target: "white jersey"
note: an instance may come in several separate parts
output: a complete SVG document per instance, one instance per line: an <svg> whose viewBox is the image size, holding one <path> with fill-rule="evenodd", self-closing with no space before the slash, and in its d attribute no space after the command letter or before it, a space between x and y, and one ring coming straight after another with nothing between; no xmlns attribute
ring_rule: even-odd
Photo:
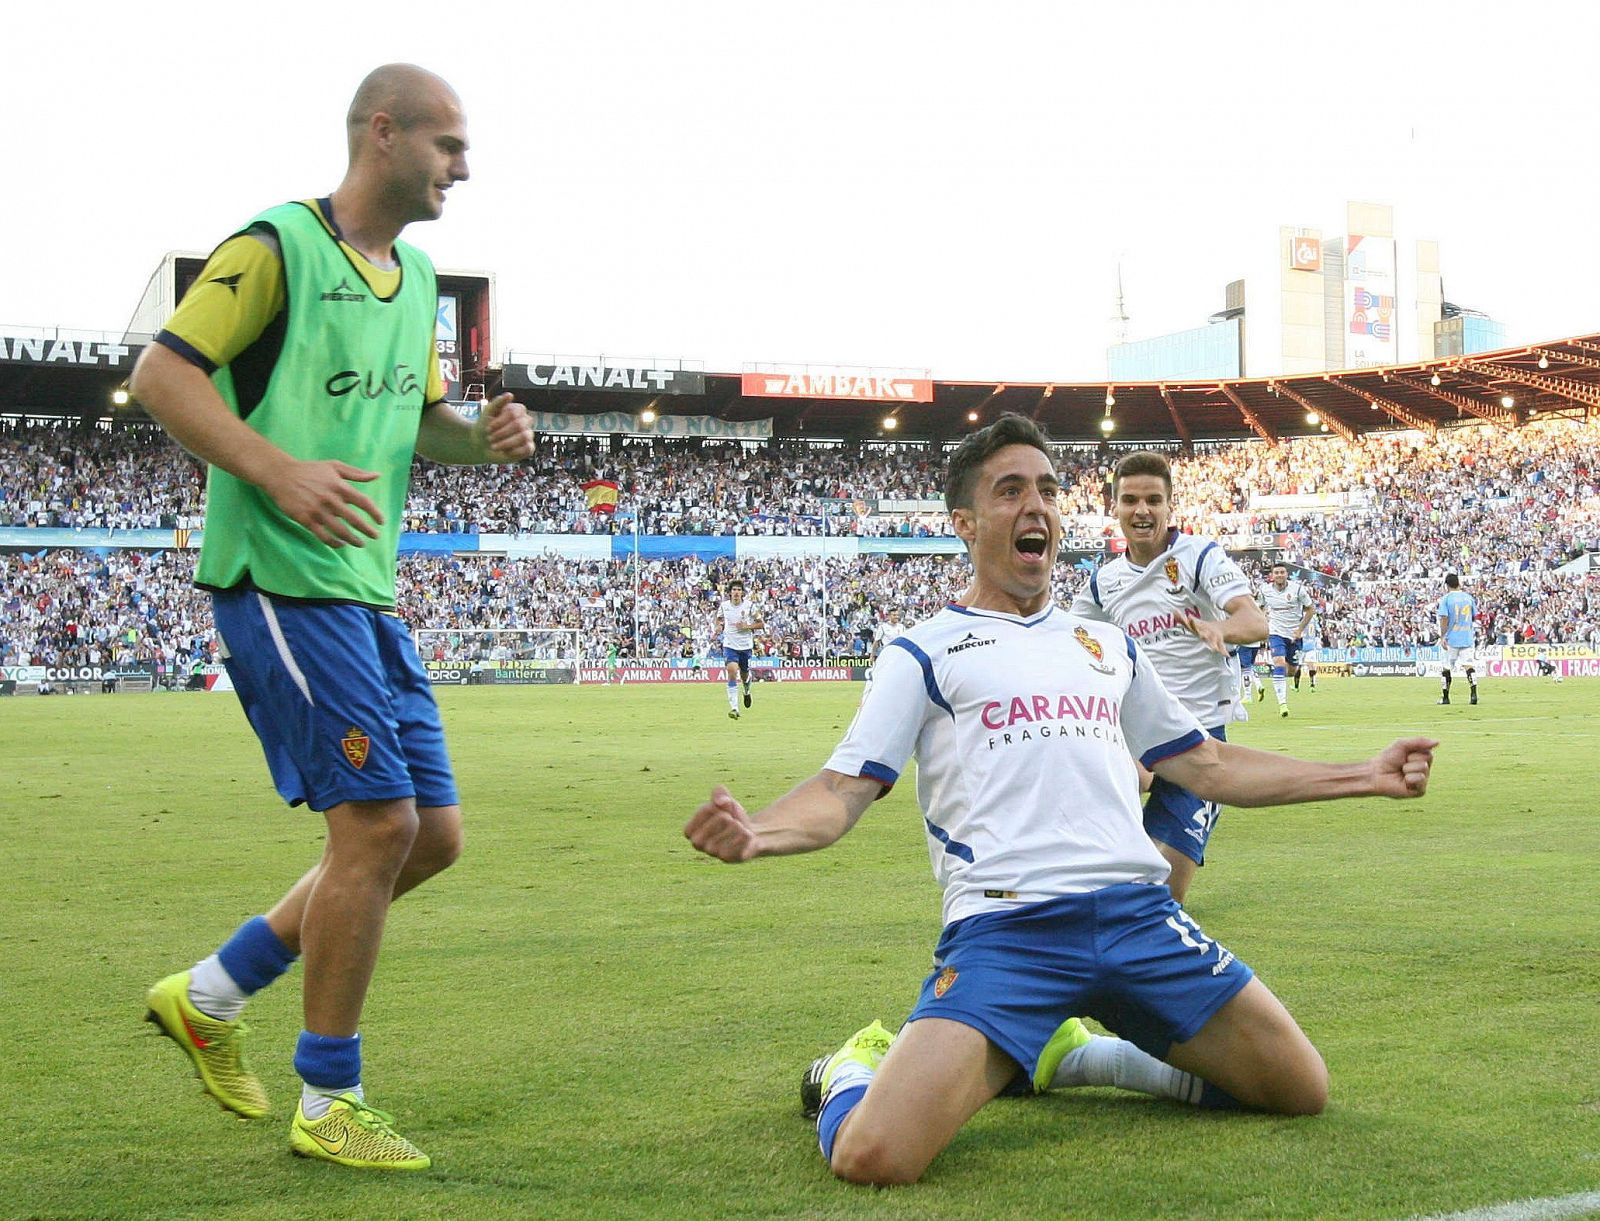
<svg viewBox="0 0 1600 1221"><path fill-rule="evenodd" d="M1238 596L1250 594L1249 580L1218 543L1171 530L1166 550L1142 569L1123 553L1094 572L1072 603L1072 613L1116 624L1148 654L1167 689L1206 727L1228 724L1238 692L1237 671L1230 658L1211 649L1183 623L1186 617L1217 621L1227 617L1223 607Z"/></svg>
<svg viewBox="0 0 1600 1221"><path fill-rule="evenodd" d="M1053 605L1029 618L952 606L907 631L884 650L850 730L825 765L830 770L894 785L913 753L917 760L917 789L933 871L944 890L943 921L1128 882L1163 883L1170 867L1144 832L1134 757L1149 765L1199 745L1206 737L1199 723L1167 692L1153 666L1118 627L1075 617Z"/></svg>
<svg viewBox="0 0 1600 1221"><path fill-rule="evenodd" d="M1287 640L1298 640L1300 623L1306 609L1311 608L1313 603L1309 592L1301 582L1290 579L1281 591L1270 580L1263 586L1261 600L1267 616L1269 633Z"/></svg>
<svg viewBox="0 0 1600 1221"><path fill-rule="evenodd" d="M747 598L737 605L725 600L720 604L720 612L723 624L722 642L725 647L742 650L752 649L754 644L753 633L756 615L752 602Z"/></svg>

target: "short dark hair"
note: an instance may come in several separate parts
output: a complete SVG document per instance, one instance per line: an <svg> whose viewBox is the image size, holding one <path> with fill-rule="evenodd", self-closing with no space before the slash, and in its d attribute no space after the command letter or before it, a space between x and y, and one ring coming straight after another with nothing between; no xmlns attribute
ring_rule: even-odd
<svg viewBox="0 0 1600 1221"><path fill-rule="evenodd" d="M1273 563L1270 570L1275 570L1282 567L1287 572L1289 567L1287 563L1281 560Z"/></svg>
<svg viewBox="0 0 1600 1221"><path fill-rule="evenodd" d="M965 438L950 457L945 478L945 499L947 510L971 507L977 472L986 460L1001 449L1016 444L1027 445L1038 449L1054 462L1049 450L1047 436L1032 419L1008 411L992 423Z"/></svg>
<svg viewBox="0 0 1600 1221"><path fill-rule="evenodd" d="M1172 480L1170 464L1163 454L1152 451L1135 451L1123 457L1114 468L1113 479L1113 487L1124 477L1144 475L1159 477L1163 480L1169 498L1172 491Z"/></svg>
<svg viewBox="0 0 1600 1221"><path fill-rule="evenodd" d="M744 591L745 587L744 583L741 579L735 578L728 583L727 588L729 592L735 589Z"/></svg>
<svg viewBox="0 0 1600 1221"><path fill-rule="evenodd" d="M1460 588L1460 579L1458 575L1454 573L1449 573L1444 578L1447 588L1454 590Z"/></svg>

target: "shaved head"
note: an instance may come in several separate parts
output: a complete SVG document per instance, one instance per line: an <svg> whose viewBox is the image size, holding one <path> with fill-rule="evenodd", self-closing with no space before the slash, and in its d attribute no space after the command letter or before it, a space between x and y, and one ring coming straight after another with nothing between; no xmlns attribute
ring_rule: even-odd
<svg viewBox="0 0 1600 1221"><path fill-rule="evenodd" d="M459 99L450 85L434 73L412 64L388 64L373 70L359 85L347 115L347 132L353 159L363 136L369 129L373 116L380 113L387 114L398 129L406 130L437 116L442 108L460 109Z"/></svg>

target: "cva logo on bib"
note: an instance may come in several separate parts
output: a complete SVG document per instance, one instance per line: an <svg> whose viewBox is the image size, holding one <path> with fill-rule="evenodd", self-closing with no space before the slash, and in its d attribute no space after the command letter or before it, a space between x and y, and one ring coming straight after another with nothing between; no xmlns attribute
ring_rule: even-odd
<svg viewBox="0 0 1600 1221"><path fill-rule="evenodd" d="M420 391L422 382L409 365L401 363L386 372L344 370L331 375L325 383L325 391L330 397L339 398L355 393L370 401L387 395L393 397L408 397Z"/></svg>

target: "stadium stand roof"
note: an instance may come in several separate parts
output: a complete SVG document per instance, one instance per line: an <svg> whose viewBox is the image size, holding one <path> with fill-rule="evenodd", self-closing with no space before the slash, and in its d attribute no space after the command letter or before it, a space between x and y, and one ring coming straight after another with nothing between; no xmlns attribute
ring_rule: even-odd
<svg viewBox="0 0 1600 1221"><path fill-rule="evenodd" d="M1368 432L1434 428L1481 420L1511 428L1537 415L1582 415L1600 410L1600 333L1541 344L1405 365L1266 378L1119 383L1106 382L1046 383L935 381L932 403L891 403L842 399L745 398L738 374L706 374L704 396L666 398L566 387L517 391L521 400L533 409L580 414L638 410L649 404L663 412L703 414L730 420L774 419L779 434L817 437L933 439L959 437L1006 410L1032 416L1057 440L1082 443L1183 442L1336 434L1348 438ZM1116 428L1108 434L1101 428L1108 413ZM898 423L890 431L881 422L891 414Z"/></svg>
<svg viewBox="0 0 1600 1221"><path fill-rule="evenodd" d="M1439 427L1480 420L1511 428L1535 416L1600 413L1600 333L1533 345L1404 365L1266 378L1121 383L1094 382L1022 383L935 381L931 403L889 403L851 399L743 397L740 374L705 373L703 394L655 398L647 391L560 386L518 390L529 409L577 414L639 411L650 404L664 414L705 415L727 420L773 419L778 435L808 437L935 439L958 437L1007 410L1035 417L1056 440L1085 443L1180 442L1317 435L1325 431L1348 438L1371 431ZM138 412L137 405L114 409L110 396L123 384L147 336L0 330L0 412L93 419ZM1100 427L1108 415L1116 427L1108 434ZM892 414L898 425L890 431L882 422Z"/></svg>

